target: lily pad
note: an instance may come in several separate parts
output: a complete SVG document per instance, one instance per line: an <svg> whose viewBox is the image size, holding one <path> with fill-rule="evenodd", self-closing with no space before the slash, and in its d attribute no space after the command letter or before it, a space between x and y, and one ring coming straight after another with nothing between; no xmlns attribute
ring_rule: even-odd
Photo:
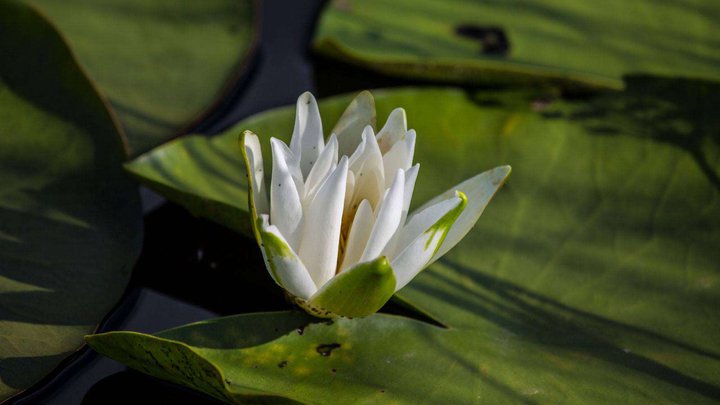
<svg viewBox="0 0 720 405"><path fill-rule="evenodd" d="M448 331L427 326L409 327L406 320L376 316L363 321L341 321L328 335L353 339L350 355L367 360L352 371L358 385L371 374L400 392L396 400L424 400L429 394L424 391L412 398L412 389L429 386L452 403L472 401L586 402L699 402L720 399L720 319L714 311L720 304L720 180L720 121L712 109L719 102L720 84L705 81L638 76L628 79L625 91L578 101L555 100L527 91L468 92L456 89L399 89L374 92L380 123L394 107L403 106L418 136L416 160L422 164L413 202L416 206L475 173L505 163L512 163L514 175L465 240L401 291L398 298L448 327ZM287 107L254 116L214 139L195 137L177 141L138 158L126 167L139 178L199 214L242 229L247 216L246 179L236 141L242 129L286 139L292 131L293 110ZM306 379L280 373L274 389L259 381L252 367L221 365L216 354L195 352L228 375L243 376L243 388L302 401L324 402L320 393L285 387ZM319 103L326 129L337 120L352 96L339 96ZM404 364L403 371L381 365L389 349L396 355L428 351L434 357ZM368 401L378 400L347 381L328 390L340 396L345 389ZM405 331L383 340L386 321ZM423 379L406 380L401 374L424 369ZM475 371L469 374L442 380L466 365ZM259 346L253 354L273 357L270 347ZM231 386L216 386L235 401ZM224 211L202 210L203 206L222 206ZM495 363L482 360L484 355L497 356ZM111 342L100 351L112 354ZM314 372L317 363L306 364Z"/></svg>
<svg viewBox="0 0 720 405"><path fill-rule="evenodd" d="M231 403L312 403L316 404L351 403L547 403L570 402L597 403L645 403L710 402L701 393L660 380L640 369L625 368L604 358L616 356L613 349L575 347L571 345L547 344L506 334L502 335L481 330L445 329L405 318L383 315L353 320L342 318L332 323L319 322L311 323L306 316L295 313L268 313L234 316L190 325L153 336L132 332L112 332L88 337L89 344L98 351L148 374L194 388ZM257 325L275 324L274 329L257 332ZM228 334L234 338L222 338Z"/></svg>
<svg viewBox="0 0 720 405"><path fill-rule="evenodd" d="M505 1L450 0L441 2L430 0L333 0L324 10L314 40L314 48L322 54L387 74L451 82L476 83L551 81L570 86L621 88L623 75L637 73L719 79L720 48L713 30L720 22L720 3L699 0L635 1L631 4L621 0L606 1L600 6L593 2L570 2L562 0L509 2Z"/></svg>
<svg viewBox="0 0 720 405"><path fill-rule="evenodd" d="M513 105L497 97L471 99L459 92L444 96L440 105L451 110L438 125L443 135L418 142L418 161L425 162L418 180L419 200L443 190L445 181L452 183L477 170L477 162L513 163L514 173L509 185L498 195L476 227L459 246L400 292L400 296L447 326L512 332L538 340L613 348L621 357L610 360L676 382L709 383L717 400L720 367L720 319L711 310L720 304L720 197L720 137L720 120L710 107L720 102L720 84L701 81L636 77L627 81L627 92L576 103L559 102L540 108L536 99ZM425 117L432 103L408 102L408 116ZM458 159L458 151L471 151L473 158ZM420 122L411 121L421 135L420 129Z"/></svg>
<svg viewBox="0 0 720 405"><path fill-rule="evenodd" d="M31 0L58 26L77 55L80 62L108 98L127 135L131 154L142 152L180 133L211 111L220 97L226 94L246 68L256 40L255 4L250 0L216 0L197 2L179 2L172 0Z"/></svg>
<svg viewBox="0 0 720 405"><path fill-rule="evenodd" d="M0 401L35 384L83 345L83 336L91 332L120 297L125 288L142 240L141 213L137 189L121 170L125 155L120 136L111 115L92 84L83 73L60 36L45 19L26 3L9 0L0 2L0 108L0 292Z"/></svg>

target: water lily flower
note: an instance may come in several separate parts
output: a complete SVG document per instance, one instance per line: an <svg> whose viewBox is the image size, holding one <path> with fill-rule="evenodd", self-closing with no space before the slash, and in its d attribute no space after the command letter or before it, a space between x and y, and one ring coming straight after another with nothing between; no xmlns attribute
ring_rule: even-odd
<svg viewBox="0 0 720 405"><path fill-rule="evenodd" d="M433 199L412 213L408 212L419 168L413 161L416 133L407 129L405 111L399 107L393 111L380 131L375 134L372 125L375 119L374 101L369 92L362 92L349 106L326 141L324 137L318 105L311 93L304 93L298 99L294 130L289 146L280 140L271 137L272 170L270 183L266 183L260 141L254 133L246 130L240 138L250 186L249 197L254 232L271 276L297 304L311 314L322 317L346 316L351 317L367 316L379 310L396 291L404 287L419 273L457 244L475 224L489 201L510 173L510 166L501 166L472 177Z"/></svg>

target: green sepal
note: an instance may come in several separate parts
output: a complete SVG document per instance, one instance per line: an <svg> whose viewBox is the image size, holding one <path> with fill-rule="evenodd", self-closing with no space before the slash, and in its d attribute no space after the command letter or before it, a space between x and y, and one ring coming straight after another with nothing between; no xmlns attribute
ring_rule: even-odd
<svg viewBox="0 0 720 405"><path fill-rule="evenodd" d="M372 261L358 264L340 273L329 281L308 301L300 304L313 315L326 317L334 315L348 317L362 317L370 315L376 312L391 298L395 291L396 282L394 274L389 262L386 257L382 256Z"/></svg>

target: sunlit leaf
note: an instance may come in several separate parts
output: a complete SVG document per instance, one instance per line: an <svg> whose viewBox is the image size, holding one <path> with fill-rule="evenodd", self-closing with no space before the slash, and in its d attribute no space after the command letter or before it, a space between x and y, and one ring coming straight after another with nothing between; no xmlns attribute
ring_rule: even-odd
<svg viewBox="0 0 720 405"><path fill-rule="evenodd" d="M622 355L612 348L589 348L570 345L549 344L506 334L500 335L479 330L445 329L405 318L377 314L367 318L310 323L305 315L281 313L242 315L193 324L154 336L131 332L112 332L88 337L88 343L96 350L143 372L167 380L186 385L228 402L242 404L250 402L275 403L297 402L319 404L352 403L644 403L710 402L691 384L684 385L657 378L639 366L625 367L612 360ZM256 325L273 323L276 329L256 333ZM216 337L228 333L239 338L218 342ZM250 335L259 343L250 347L241 336Z"/></svg>

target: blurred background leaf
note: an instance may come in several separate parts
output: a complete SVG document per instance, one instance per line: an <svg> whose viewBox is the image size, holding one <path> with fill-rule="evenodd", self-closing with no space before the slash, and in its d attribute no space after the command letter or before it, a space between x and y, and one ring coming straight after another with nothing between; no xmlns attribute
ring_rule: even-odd
<svg viewBox="0 0 720 405"><path fill-rule="evenodd" d="M0 152L0 303L0 400L6 399L37 382L83 345L83 335L92 332L123 293L140 248L142 236L141 212L137 188L122 171L121 164L125 157L121 138L111 114L55 29L27 3L9 0L0 2Z"/></svg>
<svg viewBox="0 0 720 405"><path fill-rule="evenodd" d="M502 82L516 84L535 81L549 81L571 86L621 88L623 75L636 73L720 79L720 44L715 33L720 14L720 3L695 0L634 1L631 5L621 0L604 1L601 5L591 1L570 2L561 0L536 1L417 0L333 0L324 10L314 40L314 47L322 54L387 74L451 82L497 84Z"/></svg>
<svg viewBox="0 0 720 405"><path fill-rule="evenodd" d="M374 91L380 124L397 105L408 110L409 126L419 133L415 159L422 164L414 199L414 207L450 186L481 171L505 163L513 164L513 175L466 240L400 292L399 299L445 325L468 331L481 331L492 342L518 337L523 343L508 343L496 368L508 367L499 382L515 391L528 377L512 374L525 367L517 352L548 351L536 355L553 357L558 349L571 351L567 358L542 361L535 374L553 375L552 386L567 392L587 389L598 394L597 402L621 397L634 389L656 402L655 389L662 385L670 397L693 403L699 398L720 400L720 319L714 309L720 305L720 257L716 248L720 240L720 147L717 135L720 122L711 107L719 103L720 85L708 81L636 76L627 80L625 91L576 100L560 100L536 90L467 91L456 89L402 89ZM294 109L287 108L261 113L214 138L191 137L173 142L126 165L141 180L198 214L243 231L247 215L246 182L236 142L241 129L251 129L262 137L265 152L270 135L287 140L292 131ZM642 376L632 389L593 377L579 385L576 365L587 362L613 376ZM326 131L336 121L353 95L344 95L320 103ZM476 352L468 351L465 360L476 365ZM547 381L537 386L540 393L549 386ZM210 210L208 206L222 206L224 210ZM562 374L555 367L574 372ZM550 403L561 399L547 396Z"/></svg>
<svg viewBox="0 0 720 405"><path fill-rule="evenodd" d="M40 8L64 35L83 66L108 98L127 136L132 155L145 151L192 127L213 110L222 96L226 95L248 67L250 57L256 41L257 24L255 6L253 0L213 0L198 2L181 2L170 0L29 0Z"/></svg>

